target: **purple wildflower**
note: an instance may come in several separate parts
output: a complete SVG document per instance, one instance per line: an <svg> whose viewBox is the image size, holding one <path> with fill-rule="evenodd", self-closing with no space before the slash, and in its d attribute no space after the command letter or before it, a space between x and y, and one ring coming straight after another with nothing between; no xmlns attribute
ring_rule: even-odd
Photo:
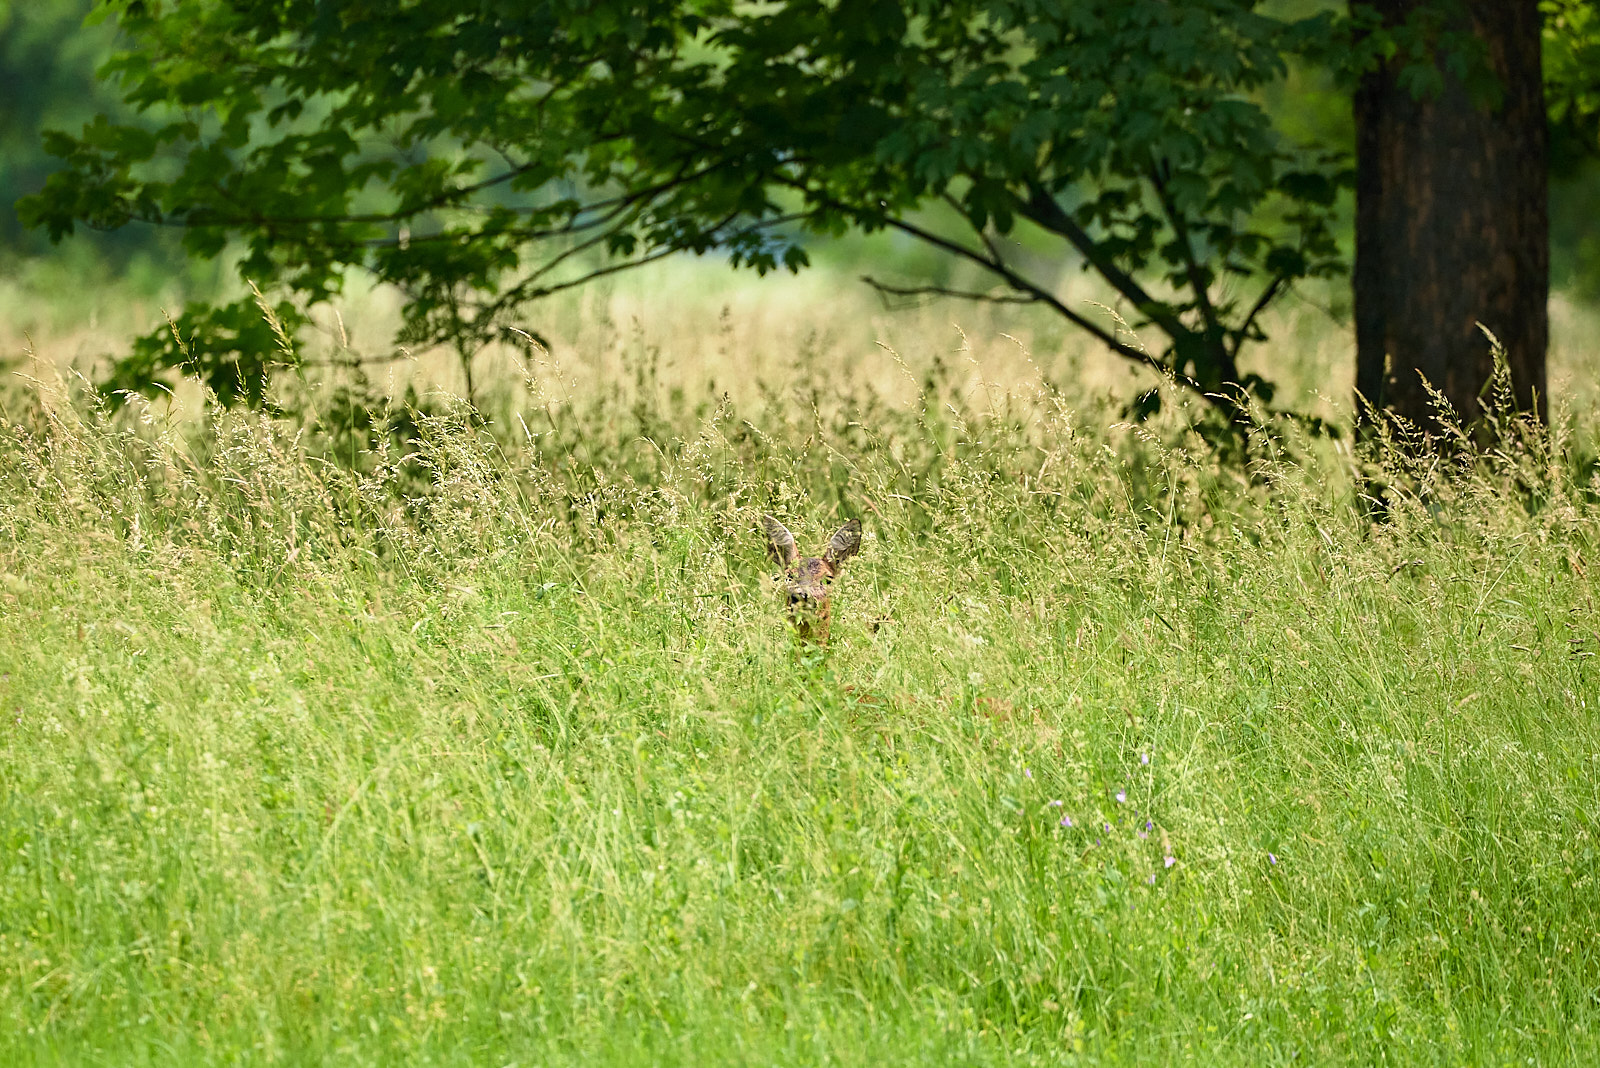
<svg viewBox="0 0 1600 1068"><path fill-rule="evenodd" d="M1063 815L1060 821L1060 826L1067 828L1073 827L1073 822L1070 815Z"/></svg>
<svg viewBox="0 0 1600 1068"><path fill-rule="evenodd" d="M1167 855L1164 859L1164 867L1169 868L1175 864L1175 857L1171 855Z"/></svg>
<svg viewBox="0 0 1600 1068"><path fill-rule="evenodd" d="M1154 885L1156 881L1157 877L1155 873L1152 873L1149 877L1147 881L1149 884Z"/></svg>
<svg viewBox="0 0 1600 1068"><path fill-rule="evenodd" d="M1140 753L1140 760L1142 765L1148 765L1150 761L1150 757L1148 753Z"/></svg>
<svg viewBox="0 0 1600 1068"><path fill-rule="evenodd" d="M1033 774L1030 768L1024 768L1024 774L1026 778L1031 780L1033 778Z"/></svg>
<svg viewBox="0 0 1600 1068"><path fill-rule="evenodd" d="M1116 793L1115 798L1119 804L1126 803L1126 790L1120 790Z"/></svg>
<svg viewBox="0 0 1600 1068"><path fill-rule="evenodd" d="M1269 852L1268 855L1269 861L1272 865L1276 865L1278 862L1278 860L1274 853Z"/></svg>

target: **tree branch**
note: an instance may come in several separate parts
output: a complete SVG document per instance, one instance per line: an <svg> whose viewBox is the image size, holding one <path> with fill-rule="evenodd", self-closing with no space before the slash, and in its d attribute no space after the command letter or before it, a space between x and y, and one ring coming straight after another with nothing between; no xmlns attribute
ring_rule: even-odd
<svg viewBox="0 0 1600 1068"><path fill-rule="evenodd" d="M175 219L165 216L143 220L153 223L186 227L286 226L334 223L355 224L376 224L401 221L432 209L495 187L533 168L533 163L519 167L466 186L443 191L426 201L412 207L400 207L388 212L327 216L274 216L257 213L206 218L203 211ZM224 200L237 205L237 198L222 184L214 182L209 186Z"/></svg>
<svg viewBox="0 0 1600 1068"><path fill-rule="evenodd" d="M547 275L563 262L604 242L637 221L648 202L640 202L627 209L621 209L608 218L616 218L620 215L620 220L601 233L581 241L559 253L540 267L524 281L531 283Z"/></svg>
<svg viewBox="0 0 1600 1068"><path fill-rule="evenodd" d="M580 277L545 286L526 292L522 299L537 299L580 286L596 279L645 265L664 258L682 250L668 247L656 250L637 259L622 263L612 264L596 269ZM495 312L502 311L508 302L500 299L487 306Z"/></svg>
<svg viewBox="0 0 1600 1068"><path fill-rule="evenodd" d="M1187 277L1205 328L1203 335L1208 347L1214 349L1213 358L1220 357L1218 369L1220 379L1231 381L1238 377L1232 356L1225 344L1224 330L1209 294L1209 288L1198 263L1189 235L1187 223L1168 194L1166 182L1161 173L1161 165L1157 164L1151 171L1151 181L1163 210L1175 234Z"/></svg>
<svg viewBox="0 0 1600 1068"><path fill-rule="evenodd" d="M565 250L538 268L525 279L503 292L494 300L479 306L481 315L495 316L520 303L537 299L580 286L586 282L650 263L689 249L678 245L664 246L635 259L598 268L576 278L548 285L539 286L534 284L557 266L585 247L592 247L618 230L614 229L590 239L580 247ZM724 245L739 237L773 227L797 221L805 217L802 212L760 221L718 237L718 232L730 224L739 216L731 212L705 231L711 244Z"/></svg>
<svg viewBox="0 0 1600 1068"><path fill-rule="evenodd" d="M978 238L983 244L993 262L1005 266L1004 258L996 244L983 228L976 225L962 208L959 202L946 190L942 195L942 199L961 217L966 220Z"/></svg>
<svg viewBox="0 0 1600 1068"><path fill-rule="evenodd" d="M1014 289L1032 296L1075 325L1094 336L1114 351L1148 367L1165 377L1173 379L1219 406L1226 399L1208 392L1196 381L1143 350L1120 341L1112 334L1073 310L1052 294L1001 263L996 263L983 255L956 242L902 219L885 217L882 221L887 225L980 265L999 276ZM844 205L833 205L844 211Z"/></svg>
<svg viewBox="0 0 1600 1068"><path fill-rule="evenodd" d="M1044 229L1064 238L1116 289L1175 342L1194 333L1166 308L1166 303L1155 299L1135 280L1117 266L1041 185L1031 181L1029 185L1030 200L1018 203L1024 216Z"/></svg>
<svg viewBox="0 0 1600 1068"><path fill-rule="evenodd" d="M400 222L495 187L533 169L535 164L528 163L470 185L443 191L428 200L382 212L358 214L311 216L280 216L257 213L209 218L192 216L180 218L158 217L141 220L152 223L188 227L213 226L294 226L324 224L378 224ZM618 212L641 200L653 198L671 190L706 177L728 165L726 160L719 160L690 171L687 166L671 176L646 187L577 207L568 212L568 227L583 228L593 224L577 224L578 217L590 212ZM236 200L225 187L213 184L212 189L229 202ZM510 211L527 214L545 210L537 207L521 207ZM548 234L555 237L563 228L552 228Z"/></svg>
<svg viewBox="0 0 1600 1068"><path fill-rule="evenodd" d="M533 241L579 234L610 223L632 206L620 198L600 203L607 205L606 212L580 222L576 221L579 216L598 210L600 205L586 205L574 211L569 218L569 222L558 226L505 229L491 232L471 232L460 230L446 230L420 235L412 234L403 239L398 236L348 241L327 241L325 247L338 250L388 248L492 237L514 237L527 241Z"/></svg>
<svg viewBox="0 0 1600 1068"><path fill-rule="evenodd" d="M861 275L860 280L879 293L892 296L912 297L929 295L950 297L991 303L1012 304L1027 304L1038 303L1040 298L1031 294L1016 294L1012 295L984 293L973 291L960 290L942 286L931 285L912 287L900 287L881 282L869 275Z"/></svg>
<svg viewBox="0 0 1600 1068"><path fill-rule="evenodd" d="M1233 332L1234 340L1232 355L1235 360L1257 318L1272 302L1288 281L1288 275L1278 275L1272 279L1252 306L1238 328Z"/></svg>

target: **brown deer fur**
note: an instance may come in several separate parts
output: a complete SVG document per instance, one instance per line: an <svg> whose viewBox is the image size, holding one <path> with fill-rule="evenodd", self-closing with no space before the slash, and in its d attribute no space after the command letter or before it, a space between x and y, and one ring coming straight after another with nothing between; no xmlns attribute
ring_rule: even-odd
<svg viewBox="0 0 1600 1068"><path fill-rule="evenodd" d="M862 528L859 519L852 519L835 532L821 557L801 557L793 535L777 520L768 514L763 520L769 554L784 569L783 582L785 602L790 619L801 642L827 645L831 615L830 585L839 575L845 560L859 552Z"/></svg>

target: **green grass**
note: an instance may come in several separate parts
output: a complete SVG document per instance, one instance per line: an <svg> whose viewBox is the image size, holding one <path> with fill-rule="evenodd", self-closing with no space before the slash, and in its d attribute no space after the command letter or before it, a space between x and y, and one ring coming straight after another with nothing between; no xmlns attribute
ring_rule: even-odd
<svg viewBox="0 0 1600 1068"><path fill-rule="evenodd" d="M114 417L52 389L7 400L0 450L0 1064L1583 1064L1600 1057L1595 813L1600 769L1595 497L1564 414L1556 441L1459 469L1364 459L1392 488L1382 522L1359 504L1350 450L1283 433L1256 450L1252 478L1209 458L1171 405L1153 430L1126 428L1086 400L1076 412L1038 383L966 394L935 374L910 406L822 375L802 405L777 394L743 409L627 389L473 424L458 413L421 418L410 444L225 412L173 424L142 406ZM770 509L813 547L844 513L864 512L869 535L837 594L832 652L797 654L781 622L755 520Z"/></svg>

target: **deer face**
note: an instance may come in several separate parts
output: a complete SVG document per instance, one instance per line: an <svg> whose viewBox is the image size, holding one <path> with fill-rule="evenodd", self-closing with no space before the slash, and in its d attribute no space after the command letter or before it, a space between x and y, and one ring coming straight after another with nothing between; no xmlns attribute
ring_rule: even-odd
<svg viewBox="0 0 1600 1068"><path fill-rule="evenodd" d="M830 586L838 576L845 561L859 550L862 530L860 520L850 520L834 534L821 557L801 557L792 534L772 516L763 516L763 524L771 557L784 568L783 589L788 614L801 641L823 645L827 643L831 615Z"/></svg>

